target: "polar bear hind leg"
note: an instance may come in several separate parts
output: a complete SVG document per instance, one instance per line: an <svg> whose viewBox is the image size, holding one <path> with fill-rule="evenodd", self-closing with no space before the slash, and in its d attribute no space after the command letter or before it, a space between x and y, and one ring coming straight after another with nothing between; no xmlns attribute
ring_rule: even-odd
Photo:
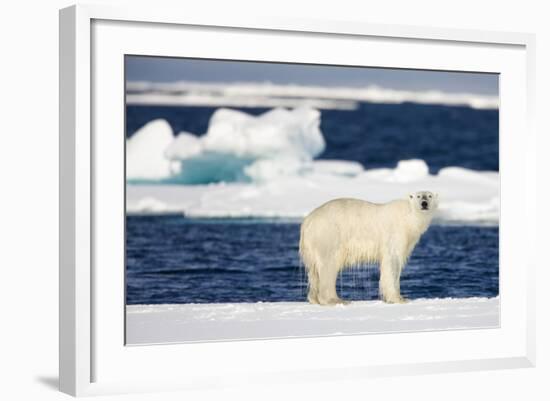
<svg viewBox="0 0 550 401"><path fill-rule="evenodd" d="M308 293L307 300L312 304L319 304L318 298L319 282L319 278L318 273L314 266L308 267L306 266L308 278Z"/></svg>
<svg viewBox="0 0 550 401"><path fill-rule="evenodd" d="M325 261L323 266L319 270L318 293L317 299L319 304L324 305L349 304L349 301L345 301L338 296L336 290L336 283L341 267L335 260Z"/></svg>

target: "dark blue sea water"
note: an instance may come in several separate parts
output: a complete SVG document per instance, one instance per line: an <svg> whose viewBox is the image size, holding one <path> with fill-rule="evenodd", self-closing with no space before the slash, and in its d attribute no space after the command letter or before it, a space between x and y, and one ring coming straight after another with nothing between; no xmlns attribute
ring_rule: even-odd
<svg viewBox="0 0 550 401"><path fill-rule="evenodd" d="M458 166L479 170L499 170L498 148L499 128L498 110L479 110L466 107L454 107L435 105L424 105L412 103L391 104L361 103L357 110L323 110L321 116L321 127L327 146L320 159L337 159L359 161L365 168L394 167L398 161L414 158L426 160L432 174L447 166ZM127 136L129 137L145 124L153 119L162 118L168 121L175 132L185 131L200 135L206 132L209 120L216 108L207 107L143 106L127 106ZM250 114L258 115L268 109L247 108L242 110Z"/></svg>
<svg viewBox="0 0 550 401"><path fill-rule="evenodd" d="M127 304L194 303L279 301L305 301L307 281L298 259L299 222L239 219L186 219L182 215L168 216L127 216ZM498 228L469 226L432 226L420 240L403 274L401 284L402 293L406 298L461 297L493 297L499 294L499 267ZM379 274L377 266L344 272L337 285L341 297L351 300L370 300L378 298L378 282Z"/></svg>

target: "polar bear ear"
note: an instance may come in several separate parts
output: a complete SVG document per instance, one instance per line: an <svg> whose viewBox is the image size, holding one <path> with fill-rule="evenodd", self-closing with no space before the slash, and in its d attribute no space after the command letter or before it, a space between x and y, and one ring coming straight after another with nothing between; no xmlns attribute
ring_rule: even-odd
<svg viewBox="0 0 550 401"><path fill-rule="evenodd" d="M411 193L408 195L408 196L410 200L414 199L415 195Z"/></svg>

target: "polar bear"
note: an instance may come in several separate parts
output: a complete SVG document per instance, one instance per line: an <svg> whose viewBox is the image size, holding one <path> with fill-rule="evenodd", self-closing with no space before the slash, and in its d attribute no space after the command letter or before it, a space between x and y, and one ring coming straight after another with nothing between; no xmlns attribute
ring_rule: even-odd
<svg viewBox="0 0 550 401"><path fill-rule="evenodd" d="M389 303L401 303L406 302L400 293L400 275L413 249L421 236L428 228L438 204L438 195L427 190L409 194L407 199L396 200L383 204L377 204L361 200L345 198L329 201L311 212L304 220L301 226L299 253L308 275L308 302L315 304L328 305L342 303L347 303L338 297L336 290L336 283L339 272L345 268L370 263L380 263L380 278L379 287L382 300Z"/></svg>

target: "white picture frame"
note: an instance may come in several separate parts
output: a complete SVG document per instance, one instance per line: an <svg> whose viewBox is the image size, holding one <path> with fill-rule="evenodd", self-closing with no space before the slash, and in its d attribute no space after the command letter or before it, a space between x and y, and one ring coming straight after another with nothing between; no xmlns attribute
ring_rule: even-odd
<svg viewBox="0 0 550 401"><path fill-rule="evenodd" d="M535 297L534 290L536 209L526 201L535 194L535 134L532 126L534 75L534 36L529 34L366 24L355 22L246 17L234 18L195 14L184 9L170 10L152 7L120 7L80 5L60 10L60 390L74 396L179 389L195 389L244 384L248 381L283 384L295 381L366 377L535 366ZM190 30L218 57L247 58L245 45L241 55L222 49L228 42L219 40L221 33L230 41L252 44L259 34L274 45L270 50L280 62L313 55L300 55L298 46L288 45L287 40L326 44L330 49L338 39L343 64L354 62L348 46L370 42L381 66L496 72L501 74L500 142L501 172L501 327L497 329L452 331L437 333L408 333L314 338L124 347L123 283L122 238L119 222L107 231L105 222L124 218L118 214L123 204L121 135L114 142L93 134L106 127L120 127L123 94L120 90L121 54L187 55L173 35L189 35ZM336 50L316 60L322 63L338 57ZM392 355L382 351L390 340L394 344ZM382 49L400 45L404 53ZM119 72L112 77L104 77L109 68ZM104 118L106 110L115 110L110 117ZM286 355L294 355L290 367ZM106 88L116 91L107 96ZM109 190L120 185L120 192Z"/></svg>

